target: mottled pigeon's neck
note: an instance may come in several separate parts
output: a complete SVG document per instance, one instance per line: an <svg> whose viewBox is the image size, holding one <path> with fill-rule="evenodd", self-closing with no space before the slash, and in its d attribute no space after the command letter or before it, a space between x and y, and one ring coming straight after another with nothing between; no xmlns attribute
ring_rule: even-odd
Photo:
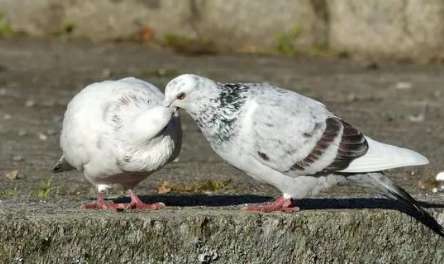
<svg viewBox="0 0 444 264"><path fill-rule="evenodd" d="M209 141L213 144L220 144L230 139L237 131L237 120L242 107L246 101L248 89L249 88L242 84L224 84L218 83L216 90L212 90L212 94L201 99L200 103L196 107L193 112L189 112Z"/></svg>

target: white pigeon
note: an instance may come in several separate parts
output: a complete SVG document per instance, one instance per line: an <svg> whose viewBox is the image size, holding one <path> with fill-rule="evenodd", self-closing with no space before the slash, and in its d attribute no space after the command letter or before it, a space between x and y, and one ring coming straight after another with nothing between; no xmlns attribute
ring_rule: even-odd
<svg viewBox="0 0 444 264"><path fill-rule="evenodd" d="M266 212L279 211L298 211L294 199L299 199L334 185L347 182L380 189L385 195L401 201L406 207L420 212L429 221L435 221L435 226L442 234L443 230L435 220L423 210L418 202L379 171L399 167L425 165L429 162L425 157L411 150L381 143L363 135L360 131L332 113L321 103L297 93L264 83L221 83L197 75L187 74L175 78L167 84L165 92L165 106L183 108L195 121L215 152L232 165L257 180L270 184L280 190L284 194L273 202L248 206L247 210Z"/></svg>
<svg viewBox="0 0 444 264"><path fill-rule="evenodd" d="M120 80L97 82L86 87L73 98L68 105L64 117L60 141L60 146L64 153L52 171L59 172L74 168L82 172L88 181L97 187L98 192L97 201L83 206L84 208L103 209L119 208L158 209L165 205L161 203L145 204L135 195L132 189L153 172L159 169L178 155L181 144L181 133L180 120L177 112L162 105L164 97L157 87L147 82L134 78L125 78ZM116 184L128 189L131 200L130 204L108 203L104 202L104 191Z"/></svg>

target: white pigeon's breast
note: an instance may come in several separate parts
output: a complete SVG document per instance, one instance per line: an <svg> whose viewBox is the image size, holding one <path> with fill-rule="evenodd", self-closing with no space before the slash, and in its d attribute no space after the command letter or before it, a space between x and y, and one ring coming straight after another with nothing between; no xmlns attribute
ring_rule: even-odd
<svg viewBox="0 0 444 264"><path fill-rule="evenodd" d="M118 179L117 175L130 171L148 172L157 169L168 161L174 150L174 139L168 135L161 135L158 139L148 142L144 145L136 145L129 141L121 141L123 128L132 122L134 117L153 107L162 103L163 95L157 88L142 81L131 78L127 78L117 81L107 81L93 84L87 87L74 97L69 104L65 114L60 142L64 157L70 164L82 171L91 182L96 183L95 179L100 179L100 183L104 184L108 176L113 183ZM133 173L137 179L140 175Z"/></svg>

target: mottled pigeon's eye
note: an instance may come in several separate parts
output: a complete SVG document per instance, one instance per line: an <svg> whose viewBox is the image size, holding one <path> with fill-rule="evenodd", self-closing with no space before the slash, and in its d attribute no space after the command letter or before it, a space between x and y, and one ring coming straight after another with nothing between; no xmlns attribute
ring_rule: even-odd
<svg viewBox="0 0 444 264"><path fill-rule="evenodd" d="M178 100L181 100L185 98L186 96L186 94L182 92L183 93L179 93L176 97Z"/></svg>

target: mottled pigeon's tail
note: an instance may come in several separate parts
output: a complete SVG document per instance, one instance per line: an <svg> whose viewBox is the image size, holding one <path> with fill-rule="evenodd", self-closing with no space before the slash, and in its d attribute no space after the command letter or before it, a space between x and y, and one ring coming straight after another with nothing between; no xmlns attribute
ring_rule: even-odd
<svg viewBox="0 0 444 264"><path fill-rule="evenodd" d="M404 209L418 220L430 228L436 233L443 237L444 237L444 227L439 224L433 216L432 216L426 211L422 207L419 202L415 200L412 196L403 189L395 184L388 178L381 173L370 173L366 174L362 174L350 175L347 179L360 185L366 187L371 187L376 188L381 191L387 197L399 201Z"/></svg>
<svg viewBox="0 0 444 264"><path fill-rule="evenodd" d="M65 171L69 171L75 169L75 168L70 165L65 159L63 155L61 157L55 165L53 166L52 171L52 172L57 173L63 172Z"/></svg>

